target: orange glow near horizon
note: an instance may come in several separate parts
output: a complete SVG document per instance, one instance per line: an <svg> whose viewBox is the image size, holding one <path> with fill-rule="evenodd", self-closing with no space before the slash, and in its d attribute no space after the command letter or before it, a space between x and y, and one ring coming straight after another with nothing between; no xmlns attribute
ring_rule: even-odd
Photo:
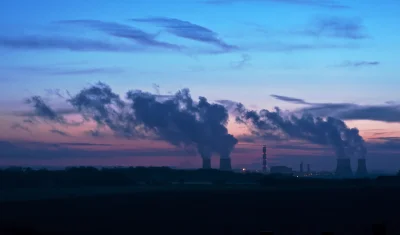
<svg viewBox="0 0 400 235"><path fill-rule="evenodd" d="M32 134L22 130L15 130L10 128L13 123L21 122L22 118L0 118L0 140L7 141L20 145L27 149L35 149L46 148L46 150L58 150L51 143L62 144L62 148L74 151L88 151L88 157L83 157L71 155L67 157L41 158L37 160L33 158L9 158L1 164L25 166L33 165L38 166L66 166L81 165L104 166L174 166L186 168L195 168L201 166L201 158L197 157L163 141L147 140L131 140L114 137L109 130L104 137L96 138L89 136L86 132L95 128L95 123L89 123L81 126L63 127L59 125L39 124L31 127ZM285 143L258 140L254 143L239 142L232 153L232 166L240 168L248 168L261 166L261 145L268 144L268 164L283 164L297 168L298 162L304 160L318 164L325 170L335 164L335 154L329 146L320 146L293 140ZM373 142L382 137L400 137L400 124L369 121L347 121L348 127L357 127L365 140ZM245 126L235 123L231 120L228 124L229 132L236 136L250 134ZM400 151L388 150L375 150L368 152L377 156L384 155L397 155ZM67 132L71 136L63 136L49 132L54 128ZM219 166L219 157L215 153L212 158L212 166ZM96 157L96 153L108 152L106 155ZM287 148L290 144L295 148ZM81 143L84 145L78 145L74 143Z"/></svg>
<svg viewBox="0 0 400 235"><path fill-rule="evenodd" d="M154 141L142 140L134 140L118 139L113 137L111 131L105 132L107 136L100 138L94 138L88 135L87 131L95 129L96 125L93 123L87 123L84 125L70 127L63 127L59 125L54 126L47 124L36 124L32 127L27 125L32 130L32 134L22 130L15 130L10 127L15 123L21 123L22 118L9 118L0 118L0 139L7 140L35 141L46 142L62 142L60 143L71 142L108 143L118 145L132 144L132 142L136 142L139 146L146 147L149 145L142 146L142 144ZM389 123L374 121L346 121L349 127L355 127L359 129L361 134L365 140L370 141L380 137L400 137L400 123ZM247 134L249 133L245 126L238 124L231 120L230 121L227 126L230 133L236 136ZM58 135L50 132L54 127L69 134L69 137ZM72 118L76 121L80 118Z"/></svg>

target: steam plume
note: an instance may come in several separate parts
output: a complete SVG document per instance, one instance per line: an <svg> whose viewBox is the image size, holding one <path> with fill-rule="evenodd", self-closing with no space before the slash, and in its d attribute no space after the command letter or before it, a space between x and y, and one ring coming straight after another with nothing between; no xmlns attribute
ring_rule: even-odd
<svg viewBox="0 0 400 235"><path fill-rule="evenodd" d="M228 112L224 106L217 104L210 104L205 97L200 97L198 102L193 100L188 89L181 90L167 99L158 99L159 95L149 93L138 90L132 90L127 93L125 99L114 93L110 87L103 83L99 83L87 88L82 89L79 93L67 100L86 121L94 121L98 126L96 131L106 127L112 131L116 136L127 138L155 138L163 140L175 146L187 149L197 148L197 150L203 158L210 158L213 153L217 153L223 157L228 157L236 144L237 140L233 135L229 134L226 127L229 117ZM43 102L39 102L40 105L33 105L35 112L40 114L39 117L57 122L66 121L53 110L49 108L43 113L43 107L50 107ZM36 100L43 101L38 96Z"/></svg>
<svg viewBox="0 0 400 235"><path fill-rule="evenodd" d="M160 99L160 95L136 90L129 91L124 98L113 92L109 86L103 83L99 83L83 89L75 95L70 97L67 102L83 117L84 121L94 121L98 127L92 131L92 135L97 136L101 129L106 128L110 130L118 137L133 139L139 139L154 138L165 141L175 146L189 150L196 149L203 159L209 159L213 153L219 154L222 158L228 158L238 141L234 136L229 133L226 127L229 117L227 108L220 104L212 103L202 96L197 100L192 99L189 89L183 89L174 94ZM238 104L235 111L236 121L247 126L253 135L269 139L281 140L290 138L307 141L318 145L331 146L339 158L350 156L366 157L366 150L363 139L356 128L350 128L341 120L331 117L324 118L316 117L306 113L299 116L292 113L282 112L278 107L273 111L263 110L259 111L247 110L243 105ZM40 97L35 96L27 100L34 109L35 116L47 121L62 124L68 123L63 115L50 108Z"/></svg>
<svg viewBox="0 0 400 235"><path fill-rule="evenodd" d="M354 128L351 129L341 120L330 117L325 118L315 117L310 114L303 114L299 117L290 113L288 114L283 113L279 108L275 108L275 111L262 110L258 112L246 109L243 105L239 104L237 108L238 113L237 122L247 124L253 134L260 136L265 136L269 137L274 136L278 139L286 136L292 138L306 141L320 145L331 145L338 158L342 158L349 154L356 155L365 156L366 152L363 139L359 134L358 129Z"/></svg>

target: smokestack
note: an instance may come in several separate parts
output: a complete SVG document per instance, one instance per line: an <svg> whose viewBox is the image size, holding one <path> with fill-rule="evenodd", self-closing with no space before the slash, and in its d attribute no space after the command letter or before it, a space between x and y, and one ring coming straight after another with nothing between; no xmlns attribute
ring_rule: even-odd
<svg viewBox="0 0 400 235"><path fill-rule="evenodd" d="M221 156L220 159L220 170L226 171L230 171L232 170L231 165L231 160L229 156L227 157L225 157Z"/></svg>
<svg viewBox="0 0 400 235"><path fill-rule="evenodd" d="M300 173L304 173L303 164L303 162L301 162L300 165Z"/></svg>
<svg viewBox="0 0 400 235"><path fill-rule="evenodd" d="M262 155L263 159L263 168L262 170L265 174L266 172L266 168L267 168L266 164L267 166L266 159L266 145L264 145L262 150L263 152L263 157Z"/></svg>
<svg viewBox="0 0 400 235"><path fill-rule="evenodd" d="M202 168L205 169L211 169L211 159L209 158L205 159L207 158L203 158L202 161Z"/></svg>
<svg viewBox="0 0 400 235"><path fill-rule="evenodd" d="M364 177L368 176L368 173L366 165L366 159L364 158L360 158L362 159L358 159L358 165L356 173L357 178L358 177Z"/></svg>
<svg viewBox="0 0 400 235"><path fill-rule="evenodd" d="M337 177L346 178L352 177L353 175L351 167L350 159L348 158L339 158L337 160L337 164L336 171L335 173Z"/></svg>
<svg viewBox="0 0 400 235"><path fill-rule="evenodd" d="M307 173L311 173L310 164L307 164Z"/></svg>

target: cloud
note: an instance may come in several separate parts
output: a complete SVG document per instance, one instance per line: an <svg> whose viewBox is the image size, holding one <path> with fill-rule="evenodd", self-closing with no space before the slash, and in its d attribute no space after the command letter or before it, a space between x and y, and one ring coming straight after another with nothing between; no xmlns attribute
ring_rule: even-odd
<svg viewBox="0 0 400 235"><path fill-rule="evenodd" d="M325 37L340 38L356 40L368 38L368 36L364 31L364 27L361 20L353 18L329 17L324 17L320 18L317 18L311 22L309 26L304 30L296 31L292 33L303 35L317 37Z"/></svg>
<svg viewBox="0 0 400 235"><path fill-rule="evenodd" d="M346 104L318 104L311 107L302 109L301 112L307 112L314 113L321 116L331 116L346 120L368 120L388 122L400 122L400 105L368 105Z"/></svg>
<svg viewBox="0 0 400 235"><path fill-rule="evenodd" d="M156 18L130 19L135 22L152 23L163 27L170 33L176 36L192 40L209 44L216 46L226 51L230 51L238 49L238 47L234 45L231 45L225 42L219 37L217 33L207 28L190 22L172 18L160 17L154 17Z"/></svg>
<svg viewBox="0 0 400 235"><path fill-rule="evenodd" d="M234 61L230 63L230 67L234 69L241 69L246 66L250 64L249 63L251 59L250 55L246 54L242 54L241 56L241 60L239 61Z"/></svg>
<svg viewBox="0 0 400 235"><path fill-rule="evenodd" d="M105 134L99 130L97 129L93 130L85 131L84 133L92 137L96 138L100 138L105 136Z"/></svg>
<svg viewBox="0 0 400 235"><path fill-rule="evenodd" d="M182 48L182 47L178 45L160 41L156 40L157 34L153 35L128 25L112 22L108 22L97 20L65 20L56 22L56 23L63 25L70 25L81 26L86 27L104 32L112 36L116 37L130 40L138 44L143 46L164 48L165 49L169 49L178 50Z"/></svg>
<svg viewBox="0 0 400 235"><path fill-rule="evenodd" d="M382 137L378 138L374 138L369 144L369 148L372 148L379 151L379 150L396 151L400 151L400 137ZM375 142L378 141L380 142Z"/></svg>
<svg viewBox="0 0 400 235"><path fill-rule="evenodd" d="M120 44L114 44L106 42L89 39L54 36L51 37L39 35L33 36L29 36L7 37L0 35L0 47L5 48L11 49L30 50L55 50L53 49L76 51L93 51L116 52L123 52L142 51L143 48L131 46Z"/></svg>
<svg viewBox="0 0 400 235"><path fill-rule="evenodd" d="M287 141L296 139L334 148L339 157L347 156L365 156L364 142L356 128L348 128L341 119L329 118L325 119L319 117L339 115L307 115L307 111L300 109L290 113L290 118L278 109L274 113L264 110L258 113L248 111L242 112L237 102L229 100L216 100L219 105L208 102L205 98L201 97L197 100L193 100L188 89L184 89L171 96L167 101L159 101L157 95L137 90L132 90L126 93L125 100L112 91L110 87L103 83L99 83L82 90L67 100L87 121L98 124L97 128L89 133L96 137L101 136L100 131L104 128L117 137L121 137L129 139L157 139L168 143L178 148L183 148L187 151L196 149L201 154L209 152L216 153L223 157L228 156L238 141L249 143L256 143L262 141L275 142L275 144L282 144ZM242 120L251 120L251 123L247 122L245 127L249 127L250 135L237 138L229 134L226 127L229 116L227 111L233 109L240 113ZM365 108L366 106L351 104L325 104L311 103L301 99L277 95L272 95L277 99L306 105L306 108L314 108L327 105L331 108L348 111L355 108ZM51 111L39 111L49 109L38 100L33 107L36 113L41 117L57 121ZM370 144L376 149L383 148L389 148L388 144L378 146ZM296 116L296 112L304 114L300 117ZM356 155L352 153L358 151Z"/></svg>
<svg viewBox="0 0 400 235"><path fill-rule="evenodd" d="M48 121L61 124L65 124L67 123L63 116L55 110L52 109L41 97L37 96L33 96L33 97L26 99L26 104L31 105L34 109L33 114L32 112L32 117L39 117L43 119L44 121Z"/></svg>
<svg viewBox="0 0 400 235"><path fill-rule="evenodd" d="M32 131L27 127L21 124L17 123L13 124L11 127L11 129L16 130L23 130L21 131L28 132L30 134L32 134Z"/></svg>
<svg viewBox="0 0 400 235"><path fill-rule="evenodd" d="M25 117L45 117L46 115L39 111L35 111L22 111L14 112L12 113L16 116ZM77 112L75 109L71 108L50 108L50 110L55 111L53 112L59 115L62 115L77 114ZM23 122L32 124L36 121L31 119L26 119ZM51 113L49 113L50 117L48 118L52 118L51 115Z"/></svg>
<svg viewBox="0 0 400 235"><path fill-rule="evenodd" d="M239 69L248 64L251 58L247 53L254 51L275 52L287 52L307 50L334 49L344 48L345 49L351 49L358 48L358 45L330 43L302 43L272 42L264 41L256 43L233 45L226 42L219 36L217 32L203 26L187 21L172 18L160 17L152 17L154 18L130 19L134 22L150 23L160 26L167 32L178 37L215 46L205 48L194 46L188 47L158 40L160 32L152 34L126 24L96 20L64 20L55 22L55 24L60 25L64 28L71 27L81 27L104 33L114 39L124 39L115 41L103 41L86 38L55 35L36 35L0 36L0 47L11 49L30 50L60 50L81 51L122 52L126 53L139 52L165 52L165 51L182 53L192 56L196 54L208 54L215 55L234 52L242 52L242 60L230 63L231 67ZM321 20L316 23L311 28L303 30L290 32L285 32L285 36L295 34L299 35L314 36L352 36L357 35L351 25L336 24ZM32 72L47 73L53 75L89 74L118 73L118 69L106 68L63 69L29 68L23 68ZM351 29L354 33L348 33L349 29L342 29L347 27ZM324 22L321 26L318 22Z"/></svg>
<svg viewBox="0 0 400 235"><path fill-rule="evenodd" d="M101 74L116 74L121 73L124 71L122 69L118 68L65 68L43 67L34 67L24 66L20 66L18 67L8 68L14 71L21 71L25 72L41 74L48 75L62 76L69 75L80 75Z"/></svg>
<svg viewBox="0 0 400 235"><path fill-rule="evenodd" d="M363 67L372 66L376 66L380 65L380 62L376 61L346 61L341 64L337 66L340 67Z"/></svg>
<svg viewBox="0 0 400 235"><path fill-rule="evenodd" d="M209 103L206 98L200 96L198 101L193 100L188 89L180 90L168 99L159 101L160 96L138 90L131 90L127 92L124 100L107 85L103 83L98 83L90 87L82 89L79 93L71 97L67 101L82 117L85 122L94 122L98 128L90 132L91 136L98 137L100 129L107 129L117 137L129 139L155 139L162 140L179 148L183 148L188 151L196 148L203 158L210 155L202 153L210 151L226 158L234 148L237 142L234 136L229 133L226 126L229 118L228 112L223 105ZM27 100L32 100L31 104L35 114L41 119L55 123L65 124L64 119L58 119L63 116L58 114L44 102L40 97L35 96Z"/></svg>
<svg viewBox="0 0 400 235"><path fill-rule="evenodd" d="M50 130L51 133L66 137L70 137L70 135L66 132L56 129L54 129Z"/></svg>
<svg viewBox="0 0 400 235"><path fill-rule="evenodd" d="M104 144L92 143L76 142L65 142L61 143L53 143L59 146L114 146L111 144Z"/></svg>
<svg viewBox="0 0 400 235"><path fill-rule="evenodd" d="M324 8L335 9L348 9L349 7L345 5L339 4L338 2L330 0L205 0L207 1L202 1L203 3L210 4L229 4L242 2L243 3L257 2L258 3L276 3L292 5L296 5L311 6Z"/></svg>
<svg viewBox="0 0 400 235"><path fill-rule="evenodd" d="M52 159L56 156L61 159L94 158L130 157L188 157L193 156L193 153L188 152L178 149L172 148L156 149L152 148L146 149L123 149L117 148L103 149L90 149L90 150L79 148L72 148L75 146L96 146L96 144L86 143L53 143L31 142L21 142L0 141L0 159L15 159L17 158L22 159L39 160ZM98 146L101 147L100 143Z"/></svg>
<svg viewBox="0 0 400 235"><path fill-rule="evenodd" d="M400 104L400 102L396 101L388 101L384 103L386 104L393 105Z"/></svg>
<svg viewBox="0 0 400 235"><path fill-rule="evenodd" d="M237 107L240 103L235 101L229 100L215 100L215 102L224 106L230 114L236 114Z"/></svg>
<svg viewBox="0 0 400 235"><path fill-rule="evenodd" d="M271 95L271 97L274 97L276 99L287 102L298 104L310 104L302 99L295 98L291 97L276 95Z"/></svg>
<svg viewBox="0 0 400 235"><path fill-rule="evenodd" d="M359 134L358 129L351 129L341 120L330 117L325 119L307 114L304 114L299 117L292 114L287 115L277 108L272 112L264 109L257 112L252 110L248 110L242 106L238 106L238 110L239 114L236 119L238 123L244 123L255 137L261 137L266 136L271 138L275 137L278 141L281 137L289 139L304 141L323 146L331 146L339 159L349 155L365 156L366 151L363 138Z"/></svg>
<svg viewBox="0 0 400 235"><path fill-rule="evenodd" d="M305 51L315 50L336 49L358 49L359 47L358 45L354 44L347 44L325 43L299 43L279 42L271 42L267 43L260 43L253 45L246 46L242 46L243 51L254 51L277 52L284 52Z"/></svg>
<svg viewBox="0 0 400 235"><path fill-rule="evenodd" d="M398 104L369 105L362 105L350 103L310 103L300 99L297 100L305 102L301 104L306 104L310 106L293 111L299 113L308 113L312 114L316 116L320 116L324 117L329 116L345 120L368 120L388 122L400 122L400 105ZM289 99L280 99L289 102L294 103L298 103L294 97ZM273 96L274 98L278 98Z"/></svg>

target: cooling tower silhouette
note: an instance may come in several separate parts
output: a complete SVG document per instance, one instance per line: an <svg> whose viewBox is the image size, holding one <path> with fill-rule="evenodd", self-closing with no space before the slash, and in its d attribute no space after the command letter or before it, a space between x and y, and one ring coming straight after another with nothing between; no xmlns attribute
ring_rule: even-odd
<svg viewBox="0 0 400 235"><path fill-rule="evenodd" d="M357 178L358 177L364 177L368 176L368 173L366 165L366 159L362 158L363 159L358 159L358 165L356 173Z"/></svg>
<svg viewBox="0 0 400 235"><path fill-rule="evenodd" d="M211 169L211 159L207 158L209 159L204 159L203 157L202 164L202 168L205 169Z"/></svg>
<svg viewBox="0 0 400 235"><path fill-rule="evenodd" d="M221 156L220 161L220 170L228 171L232 170L231 164L231 160L228 156L228 158L222 158Z"/></svg>
<svg viewBox="0 0 400 235"><path fill-rule="evenodd" d="M336 171L335 173L337 177L346 178L352 177L353 175L351 167L350 159L348 158L339 158L337 160L337 164Z"/></svg>

